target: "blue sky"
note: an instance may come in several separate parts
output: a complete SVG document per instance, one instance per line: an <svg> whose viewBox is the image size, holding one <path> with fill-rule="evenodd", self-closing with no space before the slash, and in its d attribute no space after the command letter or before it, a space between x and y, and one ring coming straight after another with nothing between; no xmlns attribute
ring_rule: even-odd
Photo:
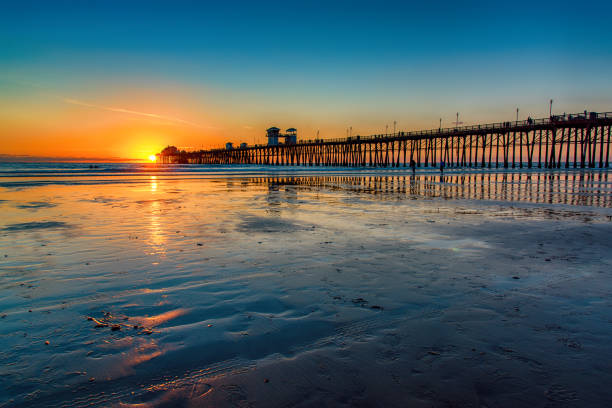
<svg viewBox="0 0 612 408"><path fill-rule="evenodd" d="M395 119L404 130L437 126L439 116L449 124L458 110L467 124L512 119L517 106L525 115L540 116L547 114L549 97L558 111L612 110L612 32L609 21L612 3L595 1L584 5L574 2L353 2L129 1L46 1L1 2L0 28L0 107L12 106L0 119L11 122L12 133L33 131L30 123L18 123L18 106L34 108L46 117L64 113L49 94L86 101L90 105L110 105L136 111L162 109L155 114L180 116L186 121L207 123L200 135L205 144L216 143L242 132L247 139L270 124L294 126L308 134L320 129L326 137L341 137L348 125L366 133L376 132ZM179 139L176 143L192 143L198 132L178 129L165 137ZM131 119L114 112L104 123ZM44 125L36 130L45 135Z"/></svg>

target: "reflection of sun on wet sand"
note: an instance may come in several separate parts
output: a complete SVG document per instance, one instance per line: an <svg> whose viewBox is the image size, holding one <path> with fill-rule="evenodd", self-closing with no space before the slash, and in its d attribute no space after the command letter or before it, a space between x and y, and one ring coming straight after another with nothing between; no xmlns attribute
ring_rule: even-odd
<svg viewBox="0 0 612 408"><path fill-rule="evenodd" d="M175 309L160 314L155 316L139 317L134 317L131 319L145 326L150 327L155 327L160 325L185 314L189 311L186 309Z"/></svg>
<svg viewBox="0 0 612 408"><path fill-rule="evenodd" d="M612 396L601 383L612 381L611 370L600 357L610 354L607 300L612 296L607 271L612 269L612 206L607 172L555 172L423 174L391 172L256 175L197 179L146 175L136 182L97 183L94 188L54 180L16 189L1 187L7 221L0 231L1 309L0 331L3 350L0 360L6 393L11 399L2 406L111 405L292 406L444 406L448 401L461 406L605 406ZM54 203L30 208L37 202Z"/></svg>

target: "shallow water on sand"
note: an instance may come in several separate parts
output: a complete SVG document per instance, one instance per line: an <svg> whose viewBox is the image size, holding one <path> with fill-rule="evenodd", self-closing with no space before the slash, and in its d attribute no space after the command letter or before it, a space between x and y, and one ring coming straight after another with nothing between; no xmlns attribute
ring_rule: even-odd
<svg viewBox="0 0 612 408"><path fill-rule="evenodd" d="M0 406L124 405L183 406L606 406L612 402L612 390L600 385L612 382L612 250L612 188L606 171L454 172L443 177L431 171L412 176L404 170L272 170L260 168L146 171L34 168L26 166L0 176Z"/></svg>

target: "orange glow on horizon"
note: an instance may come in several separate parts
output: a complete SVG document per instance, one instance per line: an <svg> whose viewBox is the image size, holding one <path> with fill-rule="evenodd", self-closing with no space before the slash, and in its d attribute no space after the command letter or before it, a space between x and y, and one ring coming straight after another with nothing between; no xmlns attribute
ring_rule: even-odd
<svg viewBox="0 0 612 408"><path fill-rule="evenodd" d="M60 90L49 93L42 92L37 88L20 88L17 98L0 97L0 140L2 144L1 154L73 159L78 158L97 160L133 160L141 162L155 162L153 155L169 145L188 150L223 148L226 142L256 144L267 144L265 129L273 125L283 128L294 127L298 128L298 140L311 139L318 135L322 138L344 137L346 133L346 125L350 122L354 134L370 134L383 132L386 121L357 112L335 117L322 108L316 108L312 115L299 114L275 105L263 112L252 109L248 102L229 108L222 108L194 94L193 89L167 88L153 91L134 86L120 89L110 86L64 95ZM400 122L398 128L404 130L428 128L438 123L436 119L422 125L417 121ZM406 129L401 126L408 123L412 128Z"/></svg>

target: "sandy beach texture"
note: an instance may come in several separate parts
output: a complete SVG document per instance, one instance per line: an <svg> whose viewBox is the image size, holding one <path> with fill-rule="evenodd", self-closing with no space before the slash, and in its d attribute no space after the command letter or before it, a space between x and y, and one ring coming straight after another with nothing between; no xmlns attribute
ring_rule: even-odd
<svg viewBox="0 0 612 408"><path fill-rule="evenodd" d="M607 171L455 173L442 178L435 171L411 176L409 171L261 171L233 172L229 170L202 174L36 175L0 178L0 407L110 406L319 407L611 407L612 401L612 274L612 191Z"/></svg>

